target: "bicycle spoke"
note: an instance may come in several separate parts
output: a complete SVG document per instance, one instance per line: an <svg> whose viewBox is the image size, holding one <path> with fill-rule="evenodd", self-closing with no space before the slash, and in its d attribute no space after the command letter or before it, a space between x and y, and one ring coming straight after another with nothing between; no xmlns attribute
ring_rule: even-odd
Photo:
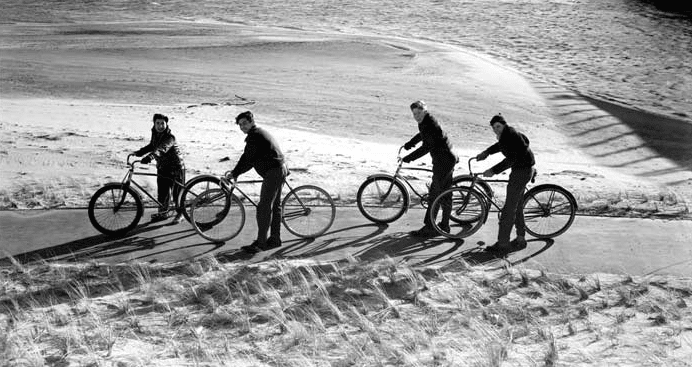
<svg viewBox="0 0 692 367"><path fill-rule="evenodd" d="M317 186L306 185L295 188L287 194L282 203L282 221L286 228L292 233L300 237L306 238L310 238L318 236L324 233L330 227L333 222L335 214L335 206L332 199L327 192Z"/></svg>

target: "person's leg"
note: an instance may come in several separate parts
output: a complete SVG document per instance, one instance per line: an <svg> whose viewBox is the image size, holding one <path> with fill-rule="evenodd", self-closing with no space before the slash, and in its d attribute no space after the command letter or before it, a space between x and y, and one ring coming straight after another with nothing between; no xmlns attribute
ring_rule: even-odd
<svg viewBox="0 0 692 367"><path fill-rule="evenodd" d="M173 173L173 177L176 181L182 185L186 184L185 183L185 170L184 166L176 169ZM177 201L180 197L181 192L183 187L171 181L172 187L172 198ZM183 205L181 205L175 209L179 216L183 213L184 209Z"/></svg>
<svg viewBox="0 0 692 367"><path fill-rule="evenodd" d="M183 212L185 211L184 204L177 201L180 199L181 192L185 183L185 170L184 166L178 168L174 171L173 176L177 183L171 181L172 187L172 197L176 205L176 215L171 224L177 224L181 222L183 218Z"/></svg>
<svg viewBox="0 0 692 367"><path fill-rule="evenodd" d="M498 237L498 244L502 246L508 245L512 227L517 219L517 211L521 209L519 207L523 199L523 195L526 185L530 179L531 169L522 168L520 169L512 169L507 186L506 197L505 203L502 210L500 219ZM521 213L521 219L523 223L523 213Z"/></svg>
<svg viewBox="0 0 692 367"><path fill-rule="evenodd" d="M263 182L261 188L259 203L257 205L257 210L256 217L258 230L257 241L258 244L266 244L268 232L273 223L275 201L280 200L279 194L283 183L283 177L280 169L276 170L270 170L263 178ZM279 208L278 219L280 225L280 206Z"/></svg>
<svg viewBox="0 0 692 367"><path fill-rule="evenodd" d="M516 232L518 239L518 245L525 245L525 221L523 211L523 197L526 191L526 186L531 179L533 172L533 168L518 170L519 182L522 188L519 195L520 199L517 207L514 224Z"/></svg>
<svg viewBox="0 0 692 367"><path fill-rule="evenodd" d="M171 172L160 170L157 173L157 191L158 195L157 198L161 206L158 211L160 213L164 213L168 211L171 195L170 195L172 183L171 178Z"/></svg>
<svg viewBox="0 0 692 367"><path fill-rule="evenodd" d="M272 206L272 214L269 239L272 245L281 245L281 236L282 214L281 202L282 198L282 189L285 182L285 176L283 173L276 179L280 180L276 187L276 191L274 200Z"/></svg>

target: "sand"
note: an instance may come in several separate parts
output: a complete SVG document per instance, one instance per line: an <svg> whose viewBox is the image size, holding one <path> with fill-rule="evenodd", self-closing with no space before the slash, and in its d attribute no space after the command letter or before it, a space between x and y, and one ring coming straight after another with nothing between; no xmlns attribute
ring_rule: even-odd
<svg viewBox="0 0 692 367"><path fill-rule="evenodd" d="M658 116L586 97L544 81L531 80L498 61L456 47L420 40L305 32L291 29L205 23L158 22L38 25L0 25L0 129L0 209L85 207L92 193L103 183L122 179L126 155L148 143L153 113L166 113L184 155L188 178L200 174L220 174L232 168L244 147L244 136L232 121L239 112L252 109L259 125L268 129L279 141L293 171L291 181L322 185L342 204L352 204L359 185L369 174L394 171L398 147L418 131L407 105L423 98L449 135L461 160L455 173L468 174L467 160L496 141L487 121L500 111L511 124L530 137L537 158L540 183L558 183L573 192L586 212L636 216L688 217L692 190L691 122ZM501 158L496 157L474 167L481 171ZM415 162L415 166L430 166L428 157ZM422 175L413 182L422 186L429 178Z"/></svg>

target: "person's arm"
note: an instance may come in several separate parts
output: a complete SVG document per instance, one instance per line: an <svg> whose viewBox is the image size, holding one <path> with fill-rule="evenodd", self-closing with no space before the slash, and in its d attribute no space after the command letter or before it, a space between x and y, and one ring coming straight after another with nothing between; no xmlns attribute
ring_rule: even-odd
<svg viewBox="0 0 692 367"><path fill-rule="evenodd" d="M242 174L248 171L253 168L253 163L257 154L257 145L254 138L249 136L246 142L246 147L245 145L244 151L236 165L231 172L232 177L236 179Z"/></svg>
<svg viewBox="0 0 692 367"><path fill-rule="evenodd" d="M405 143L403 147L407 150L409 150L422 140L422 137L420 133L418 133L412 137L407 143Z"/></svg>
<svg viewBox="0 0 692 367"><path fill-rule="evenodd" d="M151 152L153 149L150 143L136 151L134 153L135 156L140 157L146 154Z"/></svg>
<svg viewBox="0 0 692 367"><path fill-rule="evenodd" d="M429 151L426 146L422 146L417 149L411 153L404 157L402 159L403 162L407 163L411 162L420 158L429 152Z"/></svg>
<svg viewBox="0 0 692 367"><path fill-rule="evenodd" d="M171 149L175 145L176 141L174 135L170 134L162 138L158 143L156 147L152 147L152 155L158 159Z"/></svg>
<svg viewBox="0 0 692 367"><path fill-rule="evenodd" d="M491 168L493 173L497 174L513 166L521 156L524 156L528 147L528 141L524 139L520 133L516 132L509 135L506 143L509 149L507 149L507 154L503 160Z"/></svg>

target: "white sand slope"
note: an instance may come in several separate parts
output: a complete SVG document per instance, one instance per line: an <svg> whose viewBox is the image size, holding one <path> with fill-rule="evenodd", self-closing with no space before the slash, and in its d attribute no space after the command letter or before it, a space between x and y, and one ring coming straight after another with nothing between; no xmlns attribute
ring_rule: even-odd
<svg viewBox="0 0 692 367"><path fill-rule="evenodd" d="M597 211L684 214L690 198L691 172L685 154L675 157L659 149L654 157L646 141L637 138L637 129L614 131L618 126L626 128L619 115L557 86L531 82L497 62L454 47L420 41L374 37L307 33L293 30L178 23L163 23L139 26L142 34L130 40L107 33L118 24L93 24L88 26L103 31L75 41L75 36L56 36L73 24L41 30L31 47L25 41L5 45L0 60L2 71L0 102L0 207L9 208L83 206L102 182L121 180L125 156L148 142L153 112L166 113L171 119L170 125L184 153L188 176L204 173L220 174L232 168L243 148L244 136L233 123L235 115L247 109L254 111L258 121L278 138L293 170L292 181L322 185L344 203L353 202L358 186L369 173L394 170L397 148L418 131L407 106L416 99L425 99L448 133L462 159L456 173L467 173L466 160L495 141L487 122L493 114L501 111L508 121L529 136L537 158L541 181L563 185L577 194L581 205ZM179 36L181 30L205 28L206 37ZM673 135L675 145L685 140L684 129ZM476 167L481 170L496 159ZM594 125L597 116L604 125ZM429 164L425 158L415 164Z"/></svg>

